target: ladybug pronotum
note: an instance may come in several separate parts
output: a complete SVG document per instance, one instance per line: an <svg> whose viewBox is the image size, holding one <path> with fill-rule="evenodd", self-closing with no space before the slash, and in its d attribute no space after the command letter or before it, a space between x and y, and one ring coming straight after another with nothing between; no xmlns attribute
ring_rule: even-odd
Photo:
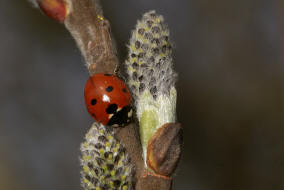
<svg viewBox="0 0 284 190"><path fill-rule="evenodd" d="M101 123L105 125L114 126L114 127L123 126L130 122L132 116L131 99L131 95L128 88L122 80L117 77L113 75L100 73L101 74L96 74L92 76L87 80L84 93L85 101L86 106L89 113L96 121Z"/></svg>

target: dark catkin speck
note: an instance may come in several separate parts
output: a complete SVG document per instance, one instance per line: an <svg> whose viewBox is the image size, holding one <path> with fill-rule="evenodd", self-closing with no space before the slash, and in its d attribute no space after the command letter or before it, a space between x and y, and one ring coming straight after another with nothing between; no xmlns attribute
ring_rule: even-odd
<svg viewBox="0 0 284 190"><path fill-rule="evenodd" d="M104 143L108 142L107 141L107 138L104 136L102 135L98 137L98 140Z"/></svg>
<svg viewBox="0 0 284 190"><path fill-rule="evenodd" d="M144 63L142 64L141 65L142 68L146 68L147 66L148 65Z"/></svg>
<svg viewBox="0 0 284 190"><path fill-rule="evenodd" d="M147 26L150 27L153 25L153 21L149 20L147 22Z"/></svg>
<svg viewBox="0 0 284 190"><path fill-rule="evenodd" d="M150 62L153 63L154 63L155 59L152 55L149 59Z"/></svg>
<svg viewBox="0 0 284 190"><path fill-rule="evenodd" d="M106 158L110 157L108 156L113 154L113 153L109 151L104 153L104 157Z"/></svg>
<svg viewBox="0 0 284 190"><path fill-rule="evenodd" d="M95 146L95 148L100 149L103 147L100 143L96 143Z"/></svg>
<svg viewBox="0 0 284 190"><path fill-rule="evenodd" d="M92 99L91 101L91 105L95 105L97 102L97 100L96 99Z"/></svg>
<svg viewBox="0 0 284 190"><path fill-rule="evenodd" d="M135 46L138 50L139 49L141 45L142 44L138 41L135 42Z"/></svg>
<svg viewBox="0 0 284 190"><path fill-rule="evenodd" d="M159 39L156 38L152 40L151 43L155 43L157 45L161 44L160 43Z"/></svg>
<svg viewBox="0 0 284 190"><path fill-rule="evenodd" d="M133 72L132 75L132 79L136 81L138 76L137 72Z"/></svg>
<svg viewBox="0 0 284 190"><path fill-rule="evenodd" d="M149 15L153 18L157 17L156 16L156 13L152 13Z"/></svg>
<svg viewBox="0 0 284 190"><path fill-rule="evenodd" d="M94 170L97 176L98 174L99 176L99 171L96 167Z"/></svg>
<svg viewBox="0 0 284 190"><path fill-rule="evenodd" d="M124 154L126 150L124 147L120 147L118 150L119 153L123 153Z"/></svg>
<svg viewBox="0 0 284 190"><path fill-rule="evenodd" d="M139 87L139 91L140 93L144 91L145 87L145 84L144 83L140 83Z"/></svg>
<svg viewBox="0 0 284 190"><path fill-rule="evenodd" d="M116 169L116 175L122 174L121 173L123 170L121 166L120 168Z"/></svg>
<svg viewBox="0 0 284 190"><path fill-rule="evenodd" d="M105 185L102 185L101 190L109 190L109 188L107 184L103 184Z"/></svg>
<svg viewBox="0 0 284 190"><path fill-rule="evenodd" d="M114 167L114 165L112 164L107 164L107 166L108 170L112 170Z"/></svg>
<svg viewBox="0 0 284 190"><path fill-rule="evenodd" d="M134 62L133 64L132 62L132 66L135 70L136 69L138 68L138 63Z"/></svg>
<svg viewBox="0 0 284 190"><path fill-rule="evenodd" d="M161 67L161 62L157 62L159 63L156 63L156 68L159 70Z"/></svg>
<svg viewBox="0 0 284 190"><path fill-rule="evenodd" d="M139 76L138 80L141 82L143 79L143 75Z"/></svg>
<svg viewBox="0 0 284 190"><path fill-rule="evenodd" d="M118 107L117 104L110 104L106 109L106 113L111 114L115 113L116 112Z"/></svg>
<svg viewBox="0 0 284 190"><path fill-rule="evenodd" d="M122 185L128 185L128 181L127 181Z"/></svg>
<svg viewBox="0 0 284 190"><path fill-rule="evenodd" d="M96 185L98 182L98 178L97 180L94 176L92 179L91 177L91 182Z"/></svg>
<svg viewBox="0 0 284 190"><path fill-rule="evenodd" d="M150 89L150 92L153 96L157 91L157 87L155 86Z"/></svg>
<svg viewBox="0 0 284 190"><path fill-rule="evenodd" d="M138 56L138 58L142 58L145 57L146 54L144 53L139 53Z"/></svg>
<svg viewBox="0 0 284 190"><path fill-rule="evenodd" d="M154 48L153 51L154 54L159 54L159 49L158 48Z"/></svg>
<svg viewBox="0 0 284 190"><path fill-rule="evenodd" d="M141 48L145 51L148 49L148 44L142 44ZM144 54L145 54L145 53L144 52Z"/></svg>
<svg viewBox="0 0 284 190"><path fill-rule="evenodd" d="M155 33L159 33L160 32L160 28L158 26L154 26L152 29L152 32Z"/></svg>
<svg viewBox="0 0 284 190"><path fill-rule="evenodd" d="M101 158L97 157L95 158L97 163L99 164L97 165L102 165L103 161Z"/></svg>
<svg viewBox="0 0 284 190"><path fill-rule="evenodd" d="M153 86L154 85L156 81L155 77L152 77L149 83L149 86Z"/></svg>
<svg viewBox="0 0 284 190"><path fill-rule="evenodd" d="M157 95L155 94L153 95L152 95L155 100L157 97Z"/></svg>
<svg viewBox="0 0 284 190"><path fill-rule="evenodd" d="M136 86L133 85L130 87L132 91L136 91Z"/></svg>
<svg viewBox="0 0 284 190"><path fill-rule="evenodd" d="M120 180L114 180L114 186L117 188L120 186L121 182Z"/></svg>
<svg viewBox="0 0 284 190"><path fill-rule="evenodd" d="M105 152L104 155L105 158L108 158L109 154L109 152Z"/></svg>
<svg viewBox="0 0 284 190"><path fill-rule="evenodd" d="M92 169L93 168L93 164L92 163L88 163L88 167Z"/></svg>
<svg viewBox="0 0 284 190"><path fill-rule="evenodd" d="M145 29L141 28L139 30L138 28L138 33L141 35L143 35L145 31Z"/></svg>
<svg viewBox="0 0 284 190"><path fill-rule="evenodd" d="M89 175L85 175L85 178L89 181L91 181L91 177Z"/></svg>
<svg viewBox="0 0 284 190"><path fill-rule="evenodd" d="M149 76L152 76L154 72L154 70L152 69L150 70L149 71Z"/></svg>
<svg viewBox="0 0 284 190"><path fill-rule="evenodd" d="M136 57L136 54L132 53L131 56L132 58Z"/></svg>
<svg viewBox="0 0 284 190"><path fill-rule="evenodd" d="M109 175L108 173L105 177L106 179L111 177L110 173ZM108 189L107 188L107 190L108 190Z"/></svg>
<svg viewBox="0 0 284 190"><path fill-rule="evenodd" d="M167 49L167 46L165 44L162 48L162 52L165 53L166 53Z"/></svg>
<svg viewBox="0 0 284 190"><path fill-rule="evenodd" d="M118 154L119 155L115 156L114 162L115 164L118 163L119 159L120 159L120 155Z"/></svg>
<svg viewBox="0 0 284 190"><path fill-rule="evenodd" d="M152 40L153 37L151 33L145 33L145 38L149 40Z"/></svg>

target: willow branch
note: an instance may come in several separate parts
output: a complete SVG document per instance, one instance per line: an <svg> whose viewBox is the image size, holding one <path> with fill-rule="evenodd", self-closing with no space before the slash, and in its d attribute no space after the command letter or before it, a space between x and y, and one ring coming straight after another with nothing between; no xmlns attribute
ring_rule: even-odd
<svg viewBox="0 0 284 190"><path fill-rule="evenodd" d="M118 74L119 61L113 37L112 36L109 21L103 17L103 13L98 0L38 0L38 3L41 9L49 16L64 24L75 40L85 60L90 75L97 73L103 73ZM174 123L166 125L160 129L158 133L151 140L151 144L150 148L154 156L152 159L158 169L168 174L167 176L155 174L155 172L148 170L143 159L143 153L140 138L139 129L137 123L132 123L127 126L115 129L115 134L117 138L124 146L131 159L132 164L135 166L135 190L171 190L172 178L169 177L175 167L180 155L180 138L181 130L180 125Z"/></svg>

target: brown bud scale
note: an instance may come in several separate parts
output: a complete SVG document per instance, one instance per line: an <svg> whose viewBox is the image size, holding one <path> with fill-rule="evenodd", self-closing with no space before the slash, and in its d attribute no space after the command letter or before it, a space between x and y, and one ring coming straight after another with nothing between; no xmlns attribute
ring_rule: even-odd
<svg viewBox="0 0 284 190"><path fill-rule="evenodd" d="M174 171L176 167L181 155L182 135L182 129L180 123L166 123L160 128L154 134L149 141L147 149L147 166L151 169L157 174L166 176L170 176Z"/></svg>

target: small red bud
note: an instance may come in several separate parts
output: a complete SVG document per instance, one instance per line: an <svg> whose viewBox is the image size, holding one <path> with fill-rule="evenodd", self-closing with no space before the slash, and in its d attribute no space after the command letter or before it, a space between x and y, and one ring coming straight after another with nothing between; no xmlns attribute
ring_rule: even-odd
<svg viewBox="0 0 284 190"><path fill-rule="evenodd" d="M66 17L67 13L67 8L65 0L38 0L38 4L41 9L45 14L51 18L56 20L59 22L63 23Z"/></svg>

